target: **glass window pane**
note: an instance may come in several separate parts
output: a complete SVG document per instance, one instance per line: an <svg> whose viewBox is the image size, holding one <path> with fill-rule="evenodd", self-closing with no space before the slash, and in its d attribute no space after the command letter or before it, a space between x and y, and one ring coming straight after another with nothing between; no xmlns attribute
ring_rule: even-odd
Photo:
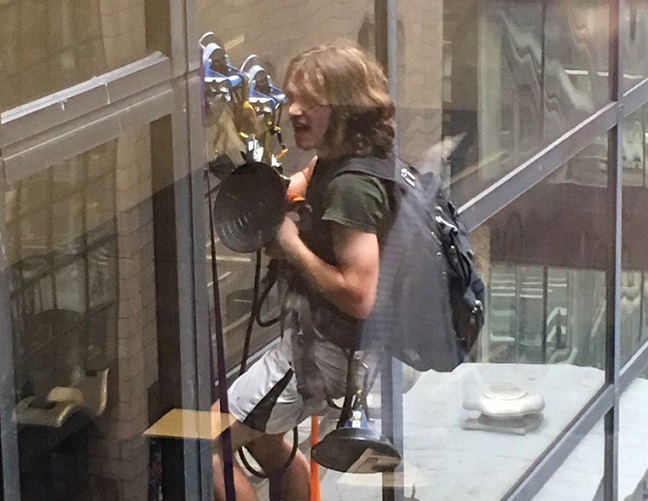
<svg viewBox="0 0 648 501"><path fill-rule="evenodd" d="M622 266L620 311L621 317L621 363L627 362L648 337L648 322L646 318L648 293L646 282L646 267L645 259L646 233L643 229L645 224L646 156L646 129L648 122L647 106L625 119L622 125L623 131L623 203Z"/></svg>
<svg viewBox="0 0 648 501"><path fill-rule="evenodd" d="M310 1L281 5L246 1L228 5L225 10L221 4L204 2L200 6L200 33L211 31L226 49L232 66L240 68L248 56L256 54L269 73L275 85L281 87L285 70L290 59L309 47L343 38L357 42L371 52L375 52L374 28L374 1L337 0L333 2ZM221 306L226 337L228 365L232 367L240 362L252 300L255 260L254 254L237 254L219 243L217 253ZM237 133L230 110L218 103L207 133L211 140L208 156L226 153L235 164L239 164L244 145ZM314 152L304 152L294 146L293 129L284 110L281 123L283 138L290 150L282 160L286 175L303 168ZM260 329L256 326L252 338L252 352L279 334L277 329ZM278 313L278 293L274 288L263 306L264 319L272 319ZM213 279L209 276L209 305L213 309ZM273 136L271 146L275 154L280 153L279 144ZM209 242L205 242L209 269L210 251ZM205 221L208 220L207 204L205 204ZM209 235L207 225L204 234Z"/></svg>
<svg viewBox="0 0 648 501"><path fill-rule="evenodd" d="M416 484L416 499L500 499L587 404L605 382L606 249L607 245L606 215L607 199L605 163L588 149L491 218L470 235L487 288L486 323L479 344L479 354L476 362L463 364L450 373L424 372L404 395L405 445L404 464L406 493ZM602 445L597 445L599 453L590 460L592 471L571 489L597 490L603 457ZM516 412L504 408L513 401L519 405ZM460 475L466 471L480 471L476 476ZM597 147L606 145L603 138L596 142Z"/></svg>
<svg viewBox="0 0 648 501"><path fill-rule="evenodd" d="M620 397L618 445L619 455L619 499L631 501L640 500L645 497L648 468L648 455L641 445L645 441L647 412L646 398L648 398L648 383L645 372L628 387Z"/></svg>
<svg viewBox="0 0 648 501"><path fill-rule="evenodd" d="M89 499L99 496L99 491L90 494L88 481L89 457L106 449L88 449L86 440L93 417L114 410L126 396L126 386L120 384L120 377L137 373L134 367L118 366L118 315L128 315L120 303L119 287L117 207L115 150L124 149L122 138L62 162L28 178L10 183L7 188L10 198L4 202L9 209L5 222L10 236L8 252L11 275L11 295L18 436L20 456L22 497L32 499ZM62 461L55 451L65 439L75 443L75 453ZM109 420L105 421L102 441L117 441ZM107 411L102 403L102 395L108 395L110 404ZM106 160L98 161L101 156L111 159L112 165L106 169ZM106 369L111 376L110 389L104 376ZM122 419L132 421L132 408ZM147 401L146 397L140 394L139 401ZM95 233L99 223L103 232ZM135 435L141 436L143 425Z"/></svg>
<svg viewBox="0 0 648 501"><path fill-rule="evenodd" d="M621 35L624 76L623 89L626 91L630 89L648 76L648 62L645 56L645 50L648 45L648 7L644 2L636 1L630 1L623 4L624 8L621 14L622 18L622 28Z"/></svg>
<svg viewBox="0 0 648 501"><path fill-rule="evenodd" d="M374 2L370 0L338 0L326 2L311 0L294 3L268 3L247 0L239 2L229 2L226 8L216 2L201 2L199 13L200 33L213 32L229 54L230 62L239 68L250 54L258 55L273 79L274 85L283 85L283 76L290 59L306 49L319 44L329 43L339 39L346 39L357 42L371 53L375 53L375 35ZM211 128L211 134L215 135L214 148L227 153L238 163L243 146L236 134L231 115L224 110L217 121ZM281 123L285 142L290 149L282 161L289 173L306 163L312 157L312 152L303 152L294 147L293 130L288 121L288 114L284 111Z"/></svg>
<svg viewBox="0 0 648 501"><path fill-rule="evenodd" d="M424 17L403 26L399 80L402 108L398 115L403 156L409 161L424 168L441 169L452 185L455 199L462 204L608 102L608 6L604 0L578 1L570 0L563 2L444 2L442 19L435 21L434 15ZM424 58L420 52L423 41L432 53ZM430 22L429 29L414 29L423 22ZM443 64L432 63L442 57Z"/></svg>
<svg viewBox="0 0 648 501"><path fill-rule="evenodd" d="M128 0L117 2L97 0L10 0L0 3L0 44L3 48L3 63L0 67L0 79L3 91L0 112L7 110L69 87L142 58L148 54L145 36L145 0Z"/></svg>

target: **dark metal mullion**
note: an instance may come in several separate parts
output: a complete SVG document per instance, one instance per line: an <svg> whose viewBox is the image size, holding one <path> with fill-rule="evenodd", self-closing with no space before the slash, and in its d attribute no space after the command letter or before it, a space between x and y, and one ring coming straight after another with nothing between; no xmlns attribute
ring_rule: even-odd
<svg viewBox="0 0 648 501"><path fill-rule="evenodd" d="M620 300L622 265L622 216L623 170L622 154L623 148L623 103L618 103L622 96L623 82L623 66L621 58L621 47L620 36L622 25L621 14L624 0L609 0L609 83L611 100L617 103L617 124L609 133L607 193L608 197L608 246L606 284L606 349L605 380L613 395L613 407L605 414L604 423L605 430L604 453L604 475L603 492L605 501L618 501L618 463L619 399L620 393L619 378L621 365L620 356L621 317Z"/></svg>
<svg viewBox="0 0 648 501"><path fill-rule="evenodd" d="M169 0L171 4L172 62L172 70L174 75L181 73L187 74L186 87L187 91L186 102L186 127L187 133L182 142L189 162L190 178L193 255L193 287L195 326L195 340L197 348L196 368L198 376L197 392L198 404L201 409L208 409L211 404L211 390L214 383L210 376L212 362L207 347L212 343L209 314L209 303L207 281L208 273L205 244L207 240L205 218L205 181L203 170L210 159L206 157L205 142L207 138L202 119L202 84L197 71L200 66L199 38L202 34L198 0L188 0L177 2ZM196 493L196 498L206 501L212 500L214 495L211 443L201 441L198 445L199 477L200 493ZM219 284L214 282L213 287L218 288ZM180 31L182 36L173 35Z"/></svg>
<svg viewBox="0 0 648 501"><path fill-rule="evenodd" d="M181 394L183 409L209 410L205 397L209 371L205 367L204 358L208 351L204 331L206 327L197 316L197 308L204 307L197 290L196 272L205 269L204 239L199 242L194 241L196 234L196 203L202 204L202 191L196 194L197 184L191 155L192 141L188 131L194 130L191 119L195 116L194 109L187 110L192 104L191 96L198 96L197 88L191 89L186 79L175 84L175 103L172 117L173 163L174 179L181 179L174 182L174 212L176 219L176 229L179 290L191 292L179 295L180 350L182 359ZM211 480L211 463L204 452L207 445L198 441L184 441L182 449L184 461L184 490L186 498L207 500L208 496L202 491L206 488L205 480L208 475Z"/></svg>
<svg viewBox="0 0 648 501"><path fill-rule="evenodd" d="M46 258L47 266L44 275L49 275L52 287L52 307L58 310L57 291L57 286L56 275L58 270L56 268L56 257L54 252L54 238L55 206L56 200L54 196L54 189L48 190L47 202L44 207L50 207L46 246ZM48 186L54 187L54 168L49 168L46 173L49 179ZM73 257L70 261L72 263Z"/></svg>
<svg viewBox="0 0 648 501"><path fill-rule="evenodd" d="M547 351L548 321L548 297L549 293L548 278L548 267L546 264L543 268L543 314L542 337L542 362L543 364L547 362ZM557 344L557 337L556 339L556 346Z"/></svg>
<svg viewBox="0 0 648 501"><path fill-rule="evenodd" d="M385 68L389 83L391 97L398 111L398 0L375 0L375 24L376 56ZM402 363L387 356L383 359L381 381L382 433L391 440L397 449L404 455L403 408L402 383ZM404 497L404 485L394 485L393 478L394 474L383 474L383 480L382 497L383 501L402 501ZM394 154L399 155L398 136L394 140ZM402 463L394 470L403 473L403 467ZM404 478L403 474L396 477Z"/></svg>
<svg viewBox="0 0 648 501"><path fill-rule="evenodd" d="M13 337L10 295L10 284L11 278L8 257L6 253L8 242L5 221L5 206L6 182L5 178L0 178L0 340L2 337L2 349L0 349L0 437L1 475L3 492L0 491L5 501L17 501L21 500L17 425L15 417L15 394ZM3 162L0 158L0 167Z"/></svg>
<svg viewBox="0 0 648 501"><path fill-rule="evenodd" d="M88 184L89 178L88 174L89 166L89 155L84 153L83 157L81 192L82 198L81 202L82 212L81 217L83 222L81 240L82 249L81 253L84 264L84 280L85 310L84 314L85 342L83 347L85 367L82 369L87 370L89 366L88 359L88 354L89 338L91 329L90 302L90 252L88 244L88 212L87 208L88 204Z"/></svg>
<svg viewBox="0 0 648 501"><path fill-rule="evenodd" d="M621 212L622 200L622 163L621 158L622 140L621 124L610 131L609 148L608 192L609 198L608 209L609 225L608 237L609 241L608 262L606 277L606 323L605 382L612 388L614 396L614 405L605 416L605 468L604 501L616 501L618 492L618 460L619 388L618 384L620 364L620 297L622 266L621 259L622 242L621 238L622 216Z"/></svg>
<svg viewBox="0 0 648 501"><path fill-rule="evenodd" d="M639 319L639 328L636 341L637 341L637 346L641 346L643 326L644 316L644 298L645 276L643 270L639 270L640 278L639 276L640 282L640 290L639 288L640 293L639 300L640 298Z"/></svg>
<svg viewBox="0 0 648 501"><path fill-rule="evenodd" d="M210 150L205 148L206 135L202 115L202 106L201 83L199 78L191 78L187 85L187 122L186 153L189 159L190 173L191 207L193 251L193 289L198 382L197 391L199 408L206 410L210 409L212 404L212 390L215 383L211 376L213 361L208 348L212 344L210 323L208 289L207 282L209 274L207 265L205 244L207 240L205 218L205 206L207 202L204 196L206 189L204 170L209 159L205 157L205 152ZM212 453L211 443L201 441L198 445L201 490L200 497L203 501L212 500L214 495L213 486ZM215 293L219 290L220 284L216 281L213 285ZM188 57L190 61L194 56L190 53Z"/></svg>

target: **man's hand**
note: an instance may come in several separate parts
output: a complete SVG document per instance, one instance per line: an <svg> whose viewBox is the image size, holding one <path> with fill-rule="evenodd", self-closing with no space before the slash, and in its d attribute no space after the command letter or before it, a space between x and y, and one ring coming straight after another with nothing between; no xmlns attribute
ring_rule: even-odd
<svg viewBox="0 0 648 501"><path fill-rule="evenodd" d="M295 249L295 246L301 244L303 245L299 236L299 231L294 221L287 217L285 217L283 222L279 229L275 238L266 248L266 255L271 258L280 259L287 259L291 254L291 250Z"/></svg>

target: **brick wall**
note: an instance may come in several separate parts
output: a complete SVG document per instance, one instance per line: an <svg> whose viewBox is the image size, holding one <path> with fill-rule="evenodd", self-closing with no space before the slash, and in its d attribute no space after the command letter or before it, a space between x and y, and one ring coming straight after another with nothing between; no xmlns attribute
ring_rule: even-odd
<svg viewBox="0 0 648 501"><path fill-rule="evenodd" d="M150 145L150 134L148 126L128 132L119 139L116 165L117 191L116 195L119 277L118 353L117 374L113 374L109 397L109 406L105 414L97 420L96 432L90 444L90 470L92 477L93 491L107 501L118 500L145 500L148 485L148 444L142 433L148 426L148 389L158 379L155 304L155 292Z"/></svg>

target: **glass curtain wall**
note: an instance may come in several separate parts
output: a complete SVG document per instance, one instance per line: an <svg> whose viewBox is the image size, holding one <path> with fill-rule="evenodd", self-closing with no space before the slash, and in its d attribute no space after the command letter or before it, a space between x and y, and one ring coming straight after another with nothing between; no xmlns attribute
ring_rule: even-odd
<svg viewBox="0 0 648 501"><path fill-rule="evenodd" d="M115 500L123 489L145 498L149 483L149 451L142 433L149 423L149 391L158 384L156 307L153 242L150 134L146 126L33 175L8 184L5 196L5 222L8 238L11 314L13 332L16 414L22 499L95 499L101 492Z"/></svg>
<svg viewBox="0 0 648 501"><path fill-rule="evenodd" d="M0 332L4 347L0 367L0 446L2 450L0 500L213 500L211 445L220 428L200 434L148 432L174 410L206 410L213 381L208 353L216 313L212 299L218 286L229 382L238 376L253 299L256 255L234 253L217 243L217 277L211 277L204 166L226 157L240 165L244 146L227 103L216 101L206 125L199 108L198 38L211 31L237 68L253 53L280 87L289 58L308 47L346 37L373 53L387 46L395 79L400 156L423 171L438 171L468 223L480 271L486 285L486 318L475 360L448 373L416 371L397 365L403 383L389 389L376 382L368 397L373 430L395 416L394 441L403 444L403 463L395 475L360 475L320 469L321 499L589 499L611 501L618 473L618 499L642 499L648 465L639 449L648 350L646 331L648 289L643 261L648 87L646 57L648 10L640 1L626 0L619 18L622 108L609 97L615 94L614 3L601 0L460 2L445 0L398 2L354 0L290 2L187 0L179 3L153 0L77 1L6 0L0 3L0 139L1 241L7 263L1 271ZM622 196L619 291L609 289L614 275L614 171L621 165ZM289 152L280 158L288 175L311 159L297 149L285 114L279 122ZM252 328L249 362L259 357L279 335L279 327ZM298 447L309 453L311 420L298 427ZM319 418L321 439L336 426L336 409ZM279 310L279 292L271 292L261 316L272 318ZM515 415L484 410L484 401L505 409L512 401L524 409ZM260 500L270 498L270 484L249 474ZM396 404L393 416L382 402L388 395ZM270 150L278 155L282 147L273 135ZM616 382L622 392L620 404L610 386ZM620 417L600 423L612 408ZM623 369L611 365L618 354Z"/></svg>
<svg viewBox="0 0 648 501"><path fill-rule="evenodd" d="M567 458L557 473L547 482L533 499L537 501L557 501L569 499L586 499L594 501L603 501L603 489L604 461L603 463L605 433L603 420L600 420L586 436L582 437L580 442ZM620 495L619 499L626 499Z"/></svg>
<svg viewBox="0 0 648 501"><path fill-rule="evenodd" d="M144 1L109 3L93 0L77 2L8 1L0 5L0 33L4 49L0 71L0 138L2 211L0 220L3 260L2 277L7 297L2 309L2 395L0 500L29 500L148 499L149 492L161 491L159 452L143 432L171 406L180 389L180 352L176 349L178 332L166 313L163 323L157 315L164 299L173 297L170 287L162 290L156 276L171 254L158 259L162 245L153 243L156 237L167 241L175 229L168 218L160 223L161 210L153 211L154 194L162 189L161 172L173 162L170 128L153 121L171 112L169 89L151 92L165 70L152 71L146 28L150 15ZM153 129L164 138L152 149ZM140 71L140 78L133 84L127 75ZM160 37L165 29L149 25ZM169 60L159 52L156 62ZM179 311L177 296L171 312Z"/></svg>

